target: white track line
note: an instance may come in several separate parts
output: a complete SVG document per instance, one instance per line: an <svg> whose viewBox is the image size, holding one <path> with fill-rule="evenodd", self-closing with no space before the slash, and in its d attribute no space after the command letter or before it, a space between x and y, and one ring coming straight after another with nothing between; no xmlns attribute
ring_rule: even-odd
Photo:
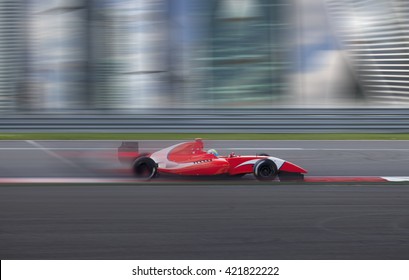
<svg viewBox="0 0 409 280"><path fill-rule="evenodd" d="M216 147L216 149L223 150L244 150L259 151L263 150L272 151L409 151L409 148L365 148L361 149L353 148L297 148L293 147L285 148L266 148L236 147L232 148L220 147ZM98 148L74 147L53 147L47 148L41 145L34 141L30 140L26 140L26 142L31 144L36 147L31 148L17 147L4 148L3 146L0 150L45 150L50 151L57 150L76 150L80 151L84 150L95 151L101 150L102 151L115 151L119 148ZM144 147L146 148L141 148L141 150L158 150L164 147Z"/></svg>
<svg viewBox="0 0 409 280"><path fill-rule="evenodd" d="M45 184L94 184L105 183L109 184L132 183L139 183L148 184L149 182L154 183L164 183L181 182L192 183L188 179L175 181L171 180L168 181L154 180L149 181L139 180L135 178L130 179L124 178L17 178L0 178L0 184ZM368 176L313 176L304 178L306 183L340 183L344 182L346 183L375 182L373 183L382 182L409 182L409 177L393 176L388 177Z"/></svg>
<svg viewBox="0 0 409 280"><path fill-rule="evenodd" d="M43 184L85 184L106 183L135 183L139 182L135 179L114 179L92 178L0 178L0 184L29 184L34 183Z"/></svg>
<svg viewBox="0 0 409 280"><path fill-rule="evenodd" d="M409 151L409 148L395 149L397 148L371 148L367 149L347 148L262 148L264 147L256 148L245 148L236 147L232 148L216 148L221 150L225 149L226 150L258 150L256 151L263 150L272 150L270 151L279 150L287 150L318 151Z"/></svg>
<svg viewBox="0 0 409 280"><path fill-rule="evenodd" d="M71 161L55 153L44 147L38 143L34 141L30 140L26 140L27 143L30 144L34 146L38 149L44 152L50 156L55 158L73 167L78 168L80 167Z"/></svg>
<svg viewBox="0 0 409 280"><path fill-rule="evenodd" d="M36 150L41 149L41 150L45 149L49 151L54 150L110 150L115 151L119 149L117 148L82 148L84 147L74 148L75 147L67 148L61 147L47 148L31 140L27 140L25 141L31 144L30 142L33 142L42 147L43 148L38 147L34 148L13 147L7 148L0 148L0 150Z"/></svg>

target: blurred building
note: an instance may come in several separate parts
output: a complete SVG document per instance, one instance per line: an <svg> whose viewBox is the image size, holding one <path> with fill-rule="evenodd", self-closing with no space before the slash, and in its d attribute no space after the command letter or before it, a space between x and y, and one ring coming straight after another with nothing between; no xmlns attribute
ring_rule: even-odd
<svg viewBox="0 0 409 280"><path fill-rule="evenodd" d="M408 34L409 4L402 0L141 0L0 0L0 109L44 110L162 108L229 107L326 106L409 105L409 69Z"/></svg>
<svg viewBox="0 0 409 280"><path fill-rule="evenodd" d="M92 46L91 57L94 75L93 86L93 105L98 108L144 108L169 106L168 69L167 54L169 50L168 37L168 18L166 1L162 0L140 1L118 0L95 1L90 8L92 12L91 22L92 38Z"/></svg>
<svg viewBox="0 0 409 280"><path fill-rule="evenodd" d="M289 22L285 17L289 5L283 0L213 0L209 1L193 0L152 0L148 1L104 0L95 1L75 0L65 1L21 0L19 11L26 10L25 22L15 13L6 18L2 26L16 26L15 22L24 23L25 36L19 35L26 41L19 43L24 54L17 56L20 61L10 62L13 67L27 71L23 75L19 75L21 82L7 81L8 107L54 110L84 108L118 108L244 106L269 106L286 93L285 72L289 70L288 32ZM20 83L24 84L25 92L21 93L22 86L16 87ZM20 99L16 104L11 102ZM21 58L26 58L23 64Z"/></svg>
<svg viewBox="0 0 409 280"><path fill-rule="evenodd" d="M22 100L24 102L28 102L27 98L24 78L25 68L26 38L27 40L26 27L26 23L20 19L25 18L25 4L23 0L0 0L0 110L14 108L18 100Z"/></svg>
<svg viewBox="0 0 409 280"><path fill-rule="evenodd" d="M54 110L77 108L85 108L89 105L88 98L89 93L88 88L89 76L92 72L88 65L88 12L87 1L79 0L64 1L60 0L51 1L43 0L26 1L26 6L28 10L26 19L28 32L26 66L28 70L26 81L31 102L30 109L39 110L43 109Z"/></svg>
<svg viewBox="0 0 409 280"><path fill-rule="evenodd" d="M236 0L182 1L178 0L186 6L179 13L179 20L185 20L180 25L184 36L183 54L185 62L184 64L188 71L184 71L182 80L185 84L193 82L196 77L196 90L199 94L195 100L199 104L212 107L217 106L271 106L285 96L287 92L287 82L285 78L292 66L289 33L291 33L291 22L288 16L293 8L292 1L276 0ZM185 96L192 91L192 87L188 85ZM187 24L196 21L194 25Z"/></svg>
<svg viewBox="0 0 409 280"><path fill-rule="evenodd" d="M362 91L367 100L380 104L405 105L409 104L409 8L409 2L404 0L383 1L375 0L346 0L340 1L326 0L328 12L333 24L334 30L340 41L340 47L343 51L350 67L353 71L363 89Z"/></svg>

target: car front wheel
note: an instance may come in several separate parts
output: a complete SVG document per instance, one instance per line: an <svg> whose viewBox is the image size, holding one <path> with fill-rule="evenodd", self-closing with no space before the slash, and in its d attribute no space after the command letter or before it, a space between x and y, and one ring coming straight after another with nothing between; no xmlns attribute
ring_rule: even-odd
<svg viewBox="0 0 409 280"><path fill-rule="evenodd" d="M272 160L268 159L261 159L255 163L253 170L253 173L256 178L257 179L261 181L266 181L275 179L277 175L277 167L275 163Z"/></svg>

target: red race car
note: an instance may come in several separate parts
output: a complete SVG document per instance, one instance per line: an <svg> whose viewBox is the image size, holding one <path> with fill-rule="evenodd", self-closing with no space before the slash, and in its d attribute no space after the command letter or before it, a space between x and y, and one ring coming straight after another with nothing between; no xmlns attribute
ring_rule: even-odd
<svg viewBox="0 0 409 280"><path fill-rule="evenodd" d="M211 176L224 174L239 177L246 174L252 173L259 180L265 181L274 179L278 176L280 180L287 178L298 179L302 179L306 170L290 162L264 154L247 156L236 155L232 153L228 156L219 156L214 148L204 152L204 147L202 139L196 139L195 141L182 143L171 146L150 154L142 154L138 152L138 142L123 142L118 149L118 157L121 162L126 162L130 163L134 174L137 178L148 180L154 177L159 173L193 176Z"/></svg>

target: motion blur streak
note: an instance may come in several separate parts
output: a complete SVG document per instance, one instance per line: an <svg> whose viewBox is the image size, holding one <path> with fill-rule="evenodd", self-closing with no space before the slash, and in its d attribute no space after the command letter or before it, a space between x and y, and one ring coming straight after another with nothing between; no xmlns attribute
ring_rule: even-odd
<svg viewBox="0 0 409 280"><path fill-rule="evenodd" d="M63 1L29 0L0 0L0 65L0 110L7 111L19 110L58 111L74 109L198 108L251 108L258 107L273 108L282 106L293 107L383 106L387 105L405 107L409 104L408 51L409 2L405 0L205 0L67 0Z"/></svg>
<svg viewBox="0 0 409 280"><path fill-rule="evenodd" d="M351 176L355 177L370 176L395 176L408 177L409 141L254 141L206 141L206 149L213 148L217 150L220 155L229 155L232 151L238 155L267 153L275 157L284 158L291 162L295 162L309 171L308 176ZM0 161L0 178L129 178L133 179L129 164L122 164L118 161L117 148L121 145L122 141L35 141L41 148L36 148L31 144L24 141L0 141L0 158L7 159L6 161ZM181 141L163 141L139 141L139 148L141 153L151 153L159 149L173 145ZM249 176L243 180L253 180L252 176ZM258 150L253 149L258 146ZM392 144L394 148L390 148Z"/></svg>

